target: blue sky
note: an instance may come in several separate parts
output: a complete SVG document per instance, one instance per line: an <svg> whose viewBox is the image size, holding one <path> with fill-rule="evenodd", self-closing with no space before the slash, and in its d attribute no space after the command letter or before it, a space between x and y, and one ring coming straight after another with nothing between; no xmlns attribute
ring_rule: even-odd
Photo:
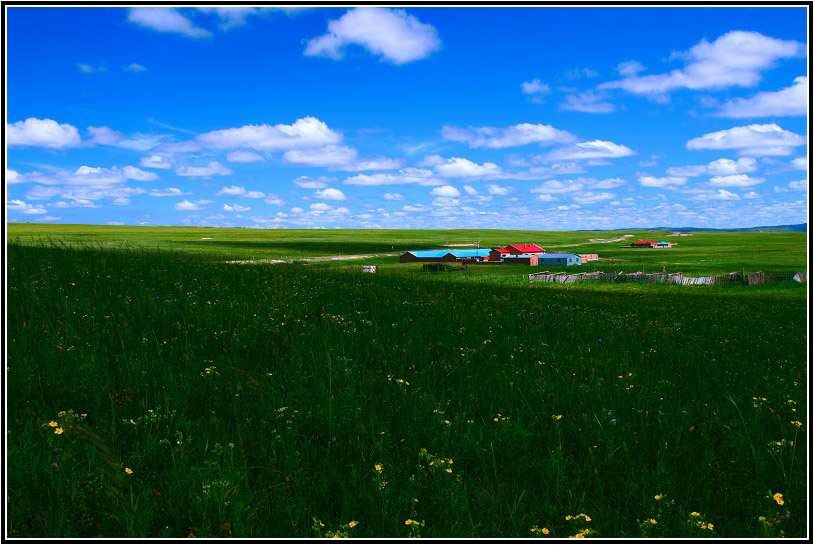
<svg viewBox="0 0 814 545"><path fill-rule="evenodd" d="M806 8L310 8L11 8L7 8L7 219L12 222L289 227L593 229L658 226L740 227L805 222L808 208Z"/></svg>

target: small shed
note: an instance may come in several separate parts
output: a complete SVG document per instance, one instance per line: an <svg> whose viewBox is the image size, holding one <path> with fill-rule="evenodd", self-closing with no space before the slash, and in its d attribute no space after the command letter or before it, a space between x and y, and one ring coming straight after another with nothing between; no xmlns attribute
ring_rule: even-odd
<svg viewBox="0 0 814 545"><path fill-rule="evenodd" d="M587 263L585 262L591 261L598 260L598 254L577 254L580 258L582 264Z"/></svg>

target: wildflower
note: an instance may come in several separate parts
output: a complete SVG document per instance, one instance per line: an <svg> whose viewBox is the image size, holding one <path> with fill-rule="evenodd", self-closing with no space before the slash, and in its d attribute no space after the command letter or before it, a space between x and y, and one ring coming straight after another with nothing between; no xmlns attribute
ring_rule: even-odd
<svg viewBox="0 0 814 545"><path fill-rule="evenodd" d="M662 495L658 494L654 496L655 500L657 500L658 501L662 499Z"/></svg>
<svg viewBox="0 0 814 545"><path fill-rule="evenodd" d="M567 515L565 518L566 521L568 521L572 519L573 517L571 515Z"/></svg>
<svg viewBox="0 0 814 545"><path fill-rule="evenodd" d="M59 424L55 421L52 421L48 423L48 426L53 427L57 427L58 425Z"/></svg>
<svg viewBox="0 0 814 545"><path fill-rule="evenodd" d="M778 505L784 505L783 495L781 493L777 493L773 495L773 499L775 500Z"/></svg>
<svg viewBox="0 0 814 545"><path fill-rule="evenodd" d="M762 516L758 517L759 521L764 522L767 520L765 516Z"/></svg>
<svg viewBox="0 0 814 545"><path fill-rule="evenodd" d="M57 427L54 431L54 434L59 435L63 433L63 429L61 427Z"/></svg>
<svg viewBox="0 0 814 545"><path fill-rule="evenodd" d="M357 521L352 521L347 525L351 528L355 527L358 523Z"/></svg>
<svg viewBox="0 0 814 545"><path fill-rule="evenodd" d="M802 423L799 421L791 421L791 423L799 428L800 427L802 427Z"/></svg>
<svg viewBox="0 0 814 545"><path fill-rule="evenodd" d="M125 467L124 469L125 473L129 474L133 474L133 471L129 468Z"/></svg>
<svg viewBox="0 0 814 545"><path fill-rule="evenodd" d="M690 516L695 517L700 517L700 513L696 512L692 512L691 511Z"/></svg>
<svg viewBox="0 0 814 545"><path fill-rule="evenodd" d="M552 418L557 419L555 420L559 420L562 419L563 415L552 415Z"/></svg>
<svg viewBox="0 0 814 545"><path fill-rule="evenodd" d="M414 521L412 519L408 519L405 521L405 525L409 525L413 523Z"/></svg>
<svg viewBox="0 0 814 545"><path fill-rule="evenodd" d="M710 530L714 530L714 525L711 523L708 524L708 529Z"/></svg>
<svg viewBox="0 0 814 545"><path fill-rule="evenodd" d="M656 525L657 523L656 519L652 519L652 518L648 521L652 524L650 525Z"/></svg>
<svg viewBox="0 0 814 545"><path fill-rule="evenodd" d="M383 468L384 467L380 464L375 464L374 469L379 472L381 472Z"/></svg>
<svg viewBox="0 0 814 545"><path fill-rule="evenodd" d="M546 528L542 528L541 531L544 534L548 535L551 532Z"/></svg>
<svg viewBox="0 0 814 545"><path fill-rule="evenodd" d="M451 468L447 468L445 471L448 473L452 473L452 469Z"/></svg>

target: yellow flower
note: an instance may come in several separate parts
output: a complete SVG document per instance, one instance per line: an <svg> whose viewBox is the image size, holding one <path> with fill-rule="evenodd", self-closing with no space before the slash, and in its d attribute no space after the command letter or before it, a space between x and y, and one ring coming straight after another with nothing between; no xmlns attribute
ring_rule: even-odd
<svg viewBox="0 0 814 545"><path fill-rule="evenodd" d="M358 523L357 521L352 521L347 525L351 528L355 527Z"/></svg>
<svg viewBox="0 0 814 545"><path fill-rule="evenodd" d="M712 530L714 529L714 525L712 523L708 524L708 530Z"/></svg>
<svg viewBox="0 0 814 545"><path fill-rule="evenodd" d="M778 505L784 505L783 495L781 493L777 493L773 495L773 499L776 501Z"/></svg>
<svg viewBox="0 0 814 545"><path fill-rule="evenodd" d="M584 517L586 521L587 522L591 522L592 519L589 516L585 515L584 516Z"/></svg>
<svg viewBox="0 0 814 545"><path fill-rule="evenodd" d="M384 467L380 464L376 464L374 467L376 471L381 472L383 468Z"/></svg>
<svg viewBox="0 0 814 545"><path fill-rule="evenodd" d="M760 516L759 519L759 521L764 522L766 521L766 517L764 516Z"/></svg>
<svg viewBox="0 0 814 545"><path fill-rule="evenodd" d="M563 415L552 415L552 418L557 419L555 420L559 420L562 419Z"/></svg>
<svg viewBox="0 0 814 545"><path fill-rule="evenodd" d="M451 468L447 468L445 471L448 473L452 473L452 469Z"/></svg>
<svg viewBox="0 0 814 545"><path fill-rule="evenodd" d="M405 521L405 525L409 525L413 523L412 519L408 519Z"/></svg>
<svg viewBox="0 0 814 545"><path fill-rule="evenodd" d="M658 494L654 496L655 500L657 500L658 501L662 499L662 495Z"/></svg>
<svg viewBox="0 0 814 545"><path fill-rule="evenodd" d="M63 433L63 429L61 427L57 427L54 431L54 434L59 435Z"/></svg>
<svg viewBox="0 0 814 545"><path fill-rule="evenodd" d="M699 517L700 515L700 513L696 512L692 512L691 511L690 516L695 517Z"/></svg>
<svg viewBox="0 0 814 545"><path fill-rule="evenodd" d="M546 528L542 528L541 532L546 535L550 533L550 531Z"/></svg>
<svg viewBox="0 0 814 545"><path fill-rule="evenodd" d="M567 515L565 518L566 521L567 519L567 521L572 519L572 516L571 515Z"/></svg>
<svg viewBox="0 0 814 545"><path fill-rule="evenodd" d="M649 521L651 524L652 525L656 525L657 523L657 521L656 520L651 518Z"/></svg>
<svg viewBox="0 0 814 545"><path fill-rule="evenodd" d="M129 474L133 474L133 471L129 468L125 467L124 469L125 473Z"/></svg>

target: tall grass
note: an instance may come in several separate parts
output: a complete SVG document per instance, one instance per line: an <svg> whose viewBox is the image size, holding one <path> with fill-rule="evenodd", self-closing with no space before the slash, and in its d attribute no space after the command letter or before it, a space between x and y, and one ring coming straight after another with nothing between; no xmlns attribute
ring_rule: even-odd
<svg viewBox="0 0 814 545"><path fill-rule="evenodd" d="M807 524L806 468L806 313L804 291L798 286L776 290L658 289L534 286L439 281L439 275L366 275L332 267L283 265L244 267L177 253L24 246L8 245L8 494L10 537L181 536L312 537L337 534L358 537L563 537L580 534L607 537L716 537L805 536Z"/></svg>

